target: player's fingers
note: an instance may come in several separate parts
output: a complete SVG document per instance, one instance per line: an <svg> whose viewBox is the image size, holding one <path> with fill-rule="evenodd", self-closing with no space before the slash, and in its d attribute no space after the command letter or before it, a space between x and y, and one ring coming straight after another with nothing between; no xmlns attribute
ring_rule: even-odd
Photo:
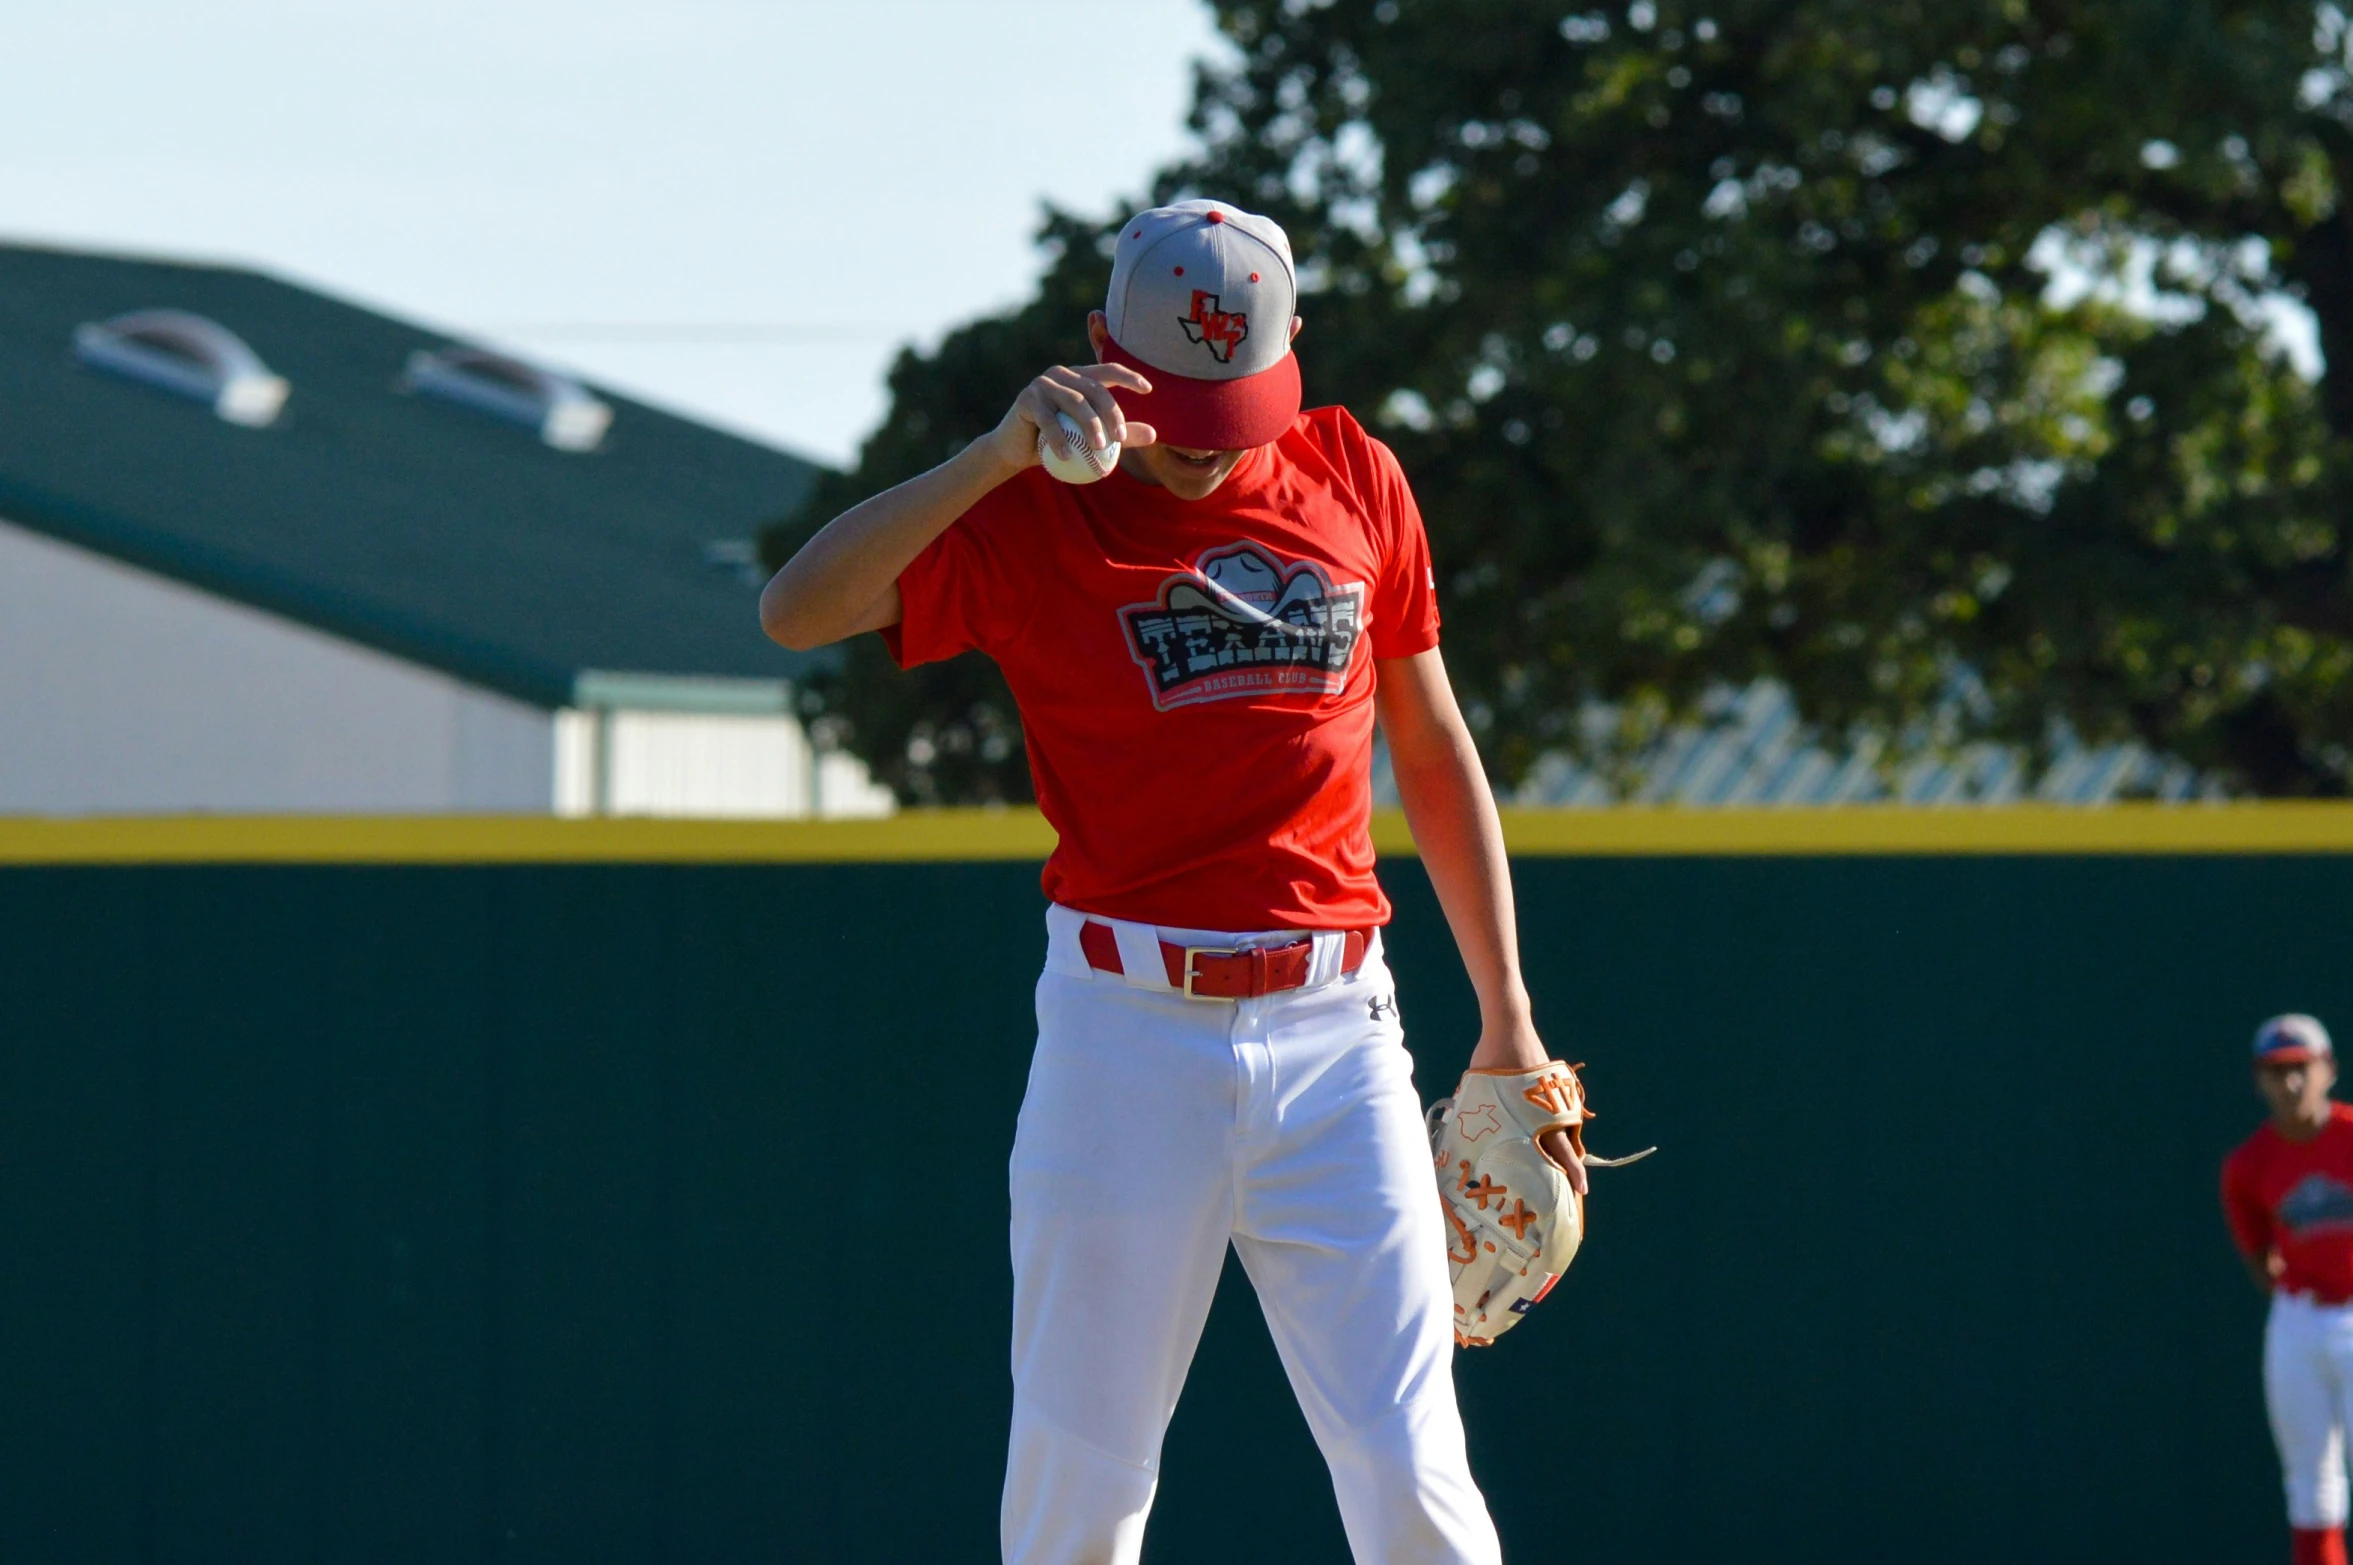
<svg viewBox="0 0 2353 1565"><path fill-rule="evenodd" d="M1136 370L1126 366L1111 364L1097 364L1083 367L1078 374L1104 385L1149 394L1152 388L1148 379Z"/></svg>
<svg viewBox="0 0 2353 1565"><path fill-rule="evenodd" d="M1117 442L1125 440L1125 415L1110 389L1097 380L1082 374L1077 379L1076 387L1087 399L1111 441Z"/></svg>
<svg viewBox="0 0 2353 1565"><path fill-rule="evenodd" d="M1539 1139L1539 1146L1545 1154L1567 1177L1573 1189L1580 1195L1588 1193L1588 1173L1564 1131L1555 1129L1545 1132Z"/></svg>
<svg viewBox="0 0 2353 1565"><path fill-rule="evenodd" d="M1095 449L1105 449L1108 443L1125 442L1125 414L1109 388L1086 371L1074 371L1058 367L1049 373L1052 379L1083 397L1104 432L1104 438L1095 442Z"/></svg>
<svg viewBox="0 0 2353 1565"><path fill-rule="evenodd" d="M1125 422L1126 437L1124 444L1131 449L1153 445L1159 440L1155 427L1149 424Z"/></svg>
<svg viewBox="0 0 2353 1565"><path fill-rule="evenodd" d="M1041 430L1053 431L1055 414L1059 413L1069 417L1094 450L1102 450L1108 443L1110 438L1099 415L1085 395L1052 371L1033 382L1032 389L1038 400L1041 415L1037 420Z"/></svg>

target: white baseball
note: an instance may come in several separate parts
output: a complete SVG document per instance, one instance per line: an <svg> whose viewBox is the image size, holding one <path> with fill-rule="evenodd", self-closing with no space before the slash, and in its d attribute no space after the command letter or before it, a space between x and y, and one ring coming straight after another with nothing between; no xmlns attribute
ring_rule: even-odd
<svg viewBox="0 0 2353 1565"><path fill-rule="evenodd" d="M1121 446L1115 441L1099 451L1094 449L1076 421L1066 413L1057 412L1055 416L1056 430L1039 429L1038 450L1043 465L1052 476L1066 483L1085 484L1097 481L1108 475L1119 459Z"/></svg>

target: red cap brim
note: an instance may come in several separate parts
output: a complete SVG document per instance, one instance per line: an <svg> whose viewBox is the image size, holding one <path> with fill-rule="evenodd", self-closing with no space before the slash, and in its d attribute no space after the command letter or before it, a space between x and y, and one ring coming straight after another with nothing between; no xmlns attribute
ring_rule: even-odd
<svg viewBox="0 0 2353 1565"><path fill-rule="evenodd" d="M1287 352L1270 368L1244 378L1216 381L1188 378L1143 363L1112 342L1106 347L1105 362L1125 366L1144 376L1154 388L1149 394L1114 387L1114 394L1126 417L1152 426L1161 443L1197 450L1241 450L1272 444L1293 424L1300 410L1302 390L1295 354Z"/></svg>
<svg viewBox="0 0 2353 1565"><path fill-rule="evenodd" d="M2259 1053L2255 1057L2255 1064L2259 1066L2309 1063L2315 1059L2333 1057L2318 1050L2303 1045L2291 1045Z"/></svg>

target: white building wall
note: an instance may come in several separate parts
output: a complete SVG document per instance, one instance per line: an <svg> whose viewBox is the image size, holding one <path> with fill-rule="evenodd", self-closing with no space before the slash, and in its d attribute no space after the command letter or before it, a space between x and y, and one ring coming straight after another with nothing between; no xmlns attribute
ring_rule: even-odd
<svg viewBox="0 0 2353 1565"><path fill-rule="evenodd" d="M557 714L555 809L565 815L615 814L713 818L888 815L896 807L888 789L873 782L864 764L846 753L813 754L801 725L791 717L624 710L603 713L568 709Z"/></svg>
<svg viewBox="0 0 2353 1565"><path fill-rule="evenodd" d="M814 772L815 800L813 814L834 818L879 817L894 814L897 808L895 796L886 785L876 782L865 762L846 752L830 751L818 755Z"/></svg>
<svg viewBox="0 0 2353 1565"><path fill-rule="evenodd" d="M0 521L0 813L296 812L301 813L546 813L554 804L553 714L466 685L458 680Z"/></svg>
<svg viewBox="0 0 2353 1565"><path fill-rule="evenodd" d="M812 811L812 755L799 723L790 717L620 710L603 714L568 710L558 715L556 807L560 813L708 817L806 816ZM600 767L609 768L602 805L596 797Z"/></svg>

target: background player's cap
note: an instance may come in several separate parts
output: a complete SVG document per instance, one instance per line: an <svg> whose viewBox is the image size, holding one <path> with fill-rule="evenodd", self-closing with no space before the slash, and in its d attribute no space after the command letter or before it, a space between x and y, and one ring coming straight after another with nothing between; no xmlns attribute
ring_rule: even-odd
<svg viewBox="0 0 2353 1565"><path fill-rule="evenodd" d="M1138 370L1153 383L1152 393L1114 392L1127 416L1151 424L1165 443L1195 449L1243 449L1272 443L1296 420L1302 387L1289 340L1296 304L1296 280L1288 239L1278 224L1222 201L1193 200L1139 212L1122 226L1104 312L1113 346L1106 359Z"/></svg>
<svg viewBox="0 0 2353 1565"><path fill-rule="evenodd" d="M2327 1031L2316 1018L2299 1012L2274 1017L2262 1023L2256 1031L2253 1048L2254 1059L2261 1064L2286 1064L2307 1062L2315 1058L2333 1059L2333 1047Z"/></svg>

